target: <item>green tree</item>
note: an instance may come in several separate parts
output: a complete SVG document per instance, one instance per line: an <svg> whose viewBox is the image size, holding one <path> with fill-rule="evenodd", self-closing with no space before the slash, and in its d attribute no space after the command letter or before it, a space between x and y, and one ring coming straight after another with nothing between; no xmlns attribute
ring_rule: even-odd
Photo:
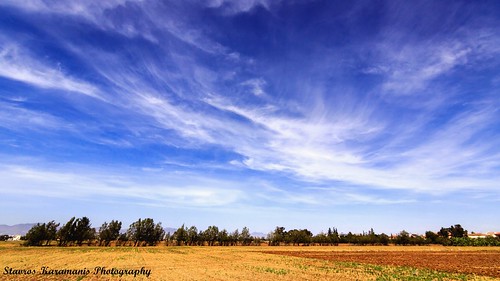
<svg viewBox="0 0 500 281"><path fill-rule="evenodd" d="M176 241L177 245L178 246L185 245L188 239L188 231L184 224L176 230L173 235L173 239Z"/></svg>
<svg viewBox="0 0 500 281"><path fill-rule="evenodd" d="M367 238L367 243L374 245L379 244L379 237L374 231L372 227L368 233Z"/></svg>
<svg viewBox="0 0 500 281"><path fill-rule="evenodd" d="M426 231L425 235L425 239L426 239L428 243L432 244L436 244L438 243L438 239L439 235L437 233L430 231Z"/></svg>
<svg viewBox="0 0 500 281"><path fill-rule="evenodd" d="M87 240L91 241L94 237L95 230L91 228L90 220L86 217L78 218L73 217L62 227L61 227L57 233L59 240L59 245L62 246L73 245L71 244L75 243L80 246L82 245L83 241Z"/></svg>
<svg viewBox="0 0 500 281"><path fill-rule="evenodd" d="M467 237L467 231L459 224L455 224L457 225L452 226L448 229L450 229L451 236L457 238Z"/></svg>
<svg viewBox="0 0 500 281"><path fill-rule="evenodd" d="M117 246L126 245L129 240L129 238L127 234L128 233L121 233L118 238L117 242Z"/></svg>
<svg viewBox="0 0 500 281"><path fill-rule="evenodd" d="M51 241L56 239L56 234L58 225L53 221L51 221L46 224L38 224L32 227L25 236L25 241L26 239L25 245L32 246L41 246L45 241L45 245L50 245Z"/></svg>
<svg viewBox="0 0 500 281"><path fill-rule="evenodd" d="M358 242L358 237L351 232L346 233L348 234L342 234L340 238L340 242L345 243L357 244Z"/></svg>
<svg viewBox="0 0 500 281"><path fill-rule="evenodd" d="M187 231L187 241L188 245L195 245L197 244L199 239L198 230L195 226L191 226Z"/></svg>
<svg viewBox="0 0 500 281"><path fill-rule="evenodd" d="M240 238L239 230L237 228L236 230L229 234L229 237L230 245L238 245L238 242Z"/></svg>
<svg viewBox="0 0 500 281"><path fill-rule="evenodd" d="M209 226L204 232L204 236L206 241L207 241L209 246L213 246L217 240L218 239L219 231L218 227L216 226Z"/></svg>
<svg viewBox="0 0 500 281"><path fill-rule="evenodd" d="M45 239L46 241L46 245L50 245L50 243L52 240L56 240L57 236L57 228L58 228L60 224L58 223L54 223L56 222L52 220L46 224L46 235Z"/></svg>
<svg viewBox="0 0 500 281"><path fill-rule="evenodd" d="M400 245L406 245L410 244L410 237L409 233L404 230L403 230L396 236L395 240L395 244Z"/></svg>
<svg viewBox="0 0 500 281"><path fill-rule="evenodd" d="M390 241L390 237L387 234L383 233L379 235L379 243L382 245L388 245Z"/></svg>
<svg viewBox="0 0 500 281"><path fill-rule="evenodd" d="M46 225L37 223L37 224L30 229L25 236L26 241L24 245L31 246L41 246L44 241L46 237Z"/></svg>
<svg viewBox="0 0 500 281"><path fill-rule="evenodd" d="M58 230L57 235L57 236L59 240L59 246L66 246L73 241L74 241L76 221L76 217L72 217L67 223Z"/></svg>
<svg viewBox="0 0 500 281"><path fill-rule="evenodd" d="M288 231L286 236L285 237L285 241L287 244L292 243L292 245L308 244L310 243L312 238L312 234L309 230L305 229L297 230L298 229L295 229Z"/></svg>
<svg viewBox="0 0 500 281"><path fill-rule="evenodd" d="M153 234L149 240L148 241L149 245L155 245L159 242L163 240L165 236L165 231L162 226L161 222L160 222L155 225Z"/></svg>
<svg viewBox="0 0 500 281"><path fill-rule="evenodd" d="M239 239L239 240L243 246L251 245L252 237L248 228L244 226L240 234Z"/></svg>
<svg viewBox="0 0 500 281"><path fill-rule="evenodd" d="M330 244L329 238L328 237L326 233L320 232L320 233L314 236L313 235L312 242L318 244L322 246Z"/></svg>
<svg viewBox="0 0 500 281"><path fill-rule="evenodd" d="M336 228L334 226L333 231L330 227L328 230L327 235L330 241L333 245L338 245L338 244L340 241L340 237Z"/></svg>
<svg viewBox="0 0 500 281"><path fill-rule="evenodd" d="M278 246L282 243L285 242L286 232L284 227L279 227L277 226L275 230L273 232L269 233L268 237L269 245L272 246Z"/></svg>
<svg viewBox="0 0 500 281"><path fill-rule="evenodd" d="M161 223L155 224L153 219L149 218L144 219L139 219L135 222L131 224L128 230L128 236L130 240L134 241L134 246L141 246L145 244L152 246L162 240L166 232L162 229Z"/></svg>
<svg viewBox="0 0 500 281"><path fill-rule="evenodd" d="M0 241L6 241L10 239L12 237L9 235L3 234L5 235L0 235ZM26 245L27 245L26 241L25 244Z"/></svg>
<svg viewBox="0 0 500 281"><path fill-rule="evenodd" d="M99 231L99 237L100 243L101 245L101 241L105 246L109 246L111 242L118 239L120 235L120 231L121 229L122 223L118 221L112 220L109 224L106 222L104 222Z"/></svg>
<svg viewBox="0 0 500 281"><path fill-rule="evenodd" d="M442 227L441 228L438 233L438 236L445 238L449 238L451 236L451 232L450 228L446 228Z"/></svg>
<svg viewBox="0 0 500 281"><path fill-rule="evenodd" d="M226 229L224 229L218 233L218 238L219 246L228 246L229 242L229 235Z"/></svg>
<svg viewBox="0 0 500 281"><path fill-rule="evenodd" d="M84 241L93 239L95 235L95 230L92 229L91 226L89 218L85 217L76 220L74 236L73 238L77 245L81 246L83 242Z"/></svg>

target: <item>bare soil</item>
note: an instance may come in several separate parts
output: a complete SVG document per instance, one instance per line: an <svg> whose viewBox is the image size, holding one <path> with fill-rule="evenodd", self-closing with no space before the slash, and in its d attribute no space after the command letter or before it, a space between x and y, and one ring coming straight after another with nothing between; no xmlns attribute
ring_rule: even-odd
<svg viewBox="0 0 500 281"><path fill-rule="evenodd" d="M473 274L500 278L500 251L331 251L327 252L323 251L264 251L264 253L317 259L342 262L351 262L381 265L404 266L429 269L454 273Z"/></svg>

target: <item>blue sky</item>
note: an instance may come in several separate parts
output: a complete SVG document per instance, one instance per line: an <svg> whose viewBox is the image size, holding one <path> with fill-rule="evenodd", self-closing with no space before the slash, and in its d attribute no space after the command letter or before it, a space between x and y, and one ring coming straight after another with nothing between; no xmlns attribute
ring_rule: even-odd
<svg viewBox="0 0 500 281"><path fill-rule="evenodd" d="M253 231L267 232L279 225L288 228L307 228L316 233L336 226L340 232L368 230L373 227L376 232L394 233L404 230L420 233L459 223L470 231L500 230L500 30L500 5L498 1L269 1L265 0L149 1L4 1L0 6L0 224L54 221L66 222L72 216L89 216L95 226L115 218L127 225L139 218L151 217L167 226L194 225L201 229L214 224L230 230L247 226Z"/></svg>

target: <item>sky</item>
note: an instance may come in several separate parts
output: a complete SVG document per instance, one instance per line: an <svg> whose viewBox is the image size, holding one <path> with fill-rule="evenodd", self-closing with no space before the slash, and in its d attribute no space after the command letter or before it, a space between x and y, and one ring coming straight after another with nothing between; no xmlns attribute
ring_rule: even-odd
<svg viewBox="0 0 500 281"><path fill-rule="evenodd" d="M500 1L298 1L273 0L99 1L5 0L0 2L0 224L34 223L54 220L63 223L72 217L88 216L95 227L115 218L126 226L140 218L150 217L168 227L195 226L202 230L212 224L230 231L248 226L251 231L267 233L277 227L308 229L315 233L335 227L342 233L373 230L377 233L396 233L402 230L418 233L458 224L470 231L500 231L500 29Z"/></svg>

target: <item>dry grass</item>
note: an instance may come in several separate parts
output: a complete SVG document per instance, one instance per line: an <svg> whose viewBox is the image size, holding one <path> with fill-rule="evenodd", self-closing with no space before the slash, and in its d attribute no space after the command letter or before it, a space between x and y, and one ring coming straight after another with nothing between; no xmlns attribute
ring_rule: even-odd
<svg viewBox="0 0 500 281"><path fill-rule="evenodd" d="M65 248L53 247L43 248L21 247L16 243L0 243L0 264L2 272L0 280L497 280L492 278L470 275L454 274L404 267L370 265L348 262L341 262L261 253L265 251L367 251L435 251L436 247L274 247L167 247L163 246L139 248L127 247L69 247ZM43 265L53 269L81 269L86 268L92 271L98 266L104 266L108 268L137 269L144 267L151 270L150 278L142 276L96 276L92 272L85 276L59 275L45 276L38 273ZM6 266L18 269L36 269L38 274L17 276L3 274ZM449 248L437 247L448 251L483 250L479 248ZM500 251L494 248L486 248L490 250Z"/></svg>

